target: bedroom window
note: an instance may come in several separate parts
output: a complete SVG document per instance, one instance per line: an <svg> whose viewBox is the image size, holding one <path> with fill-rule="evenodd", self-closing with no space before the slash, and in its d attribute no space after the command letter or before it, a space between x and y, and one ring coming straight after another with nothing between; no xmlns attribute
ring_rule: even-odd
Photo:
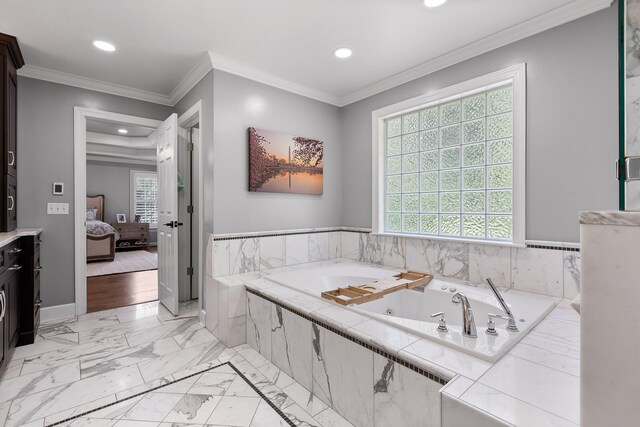
<svg viewBox="0 0 640 427"><path fill-rule="evenodd" d="M374 202L374 231L385 234L399 234L461 240L477 240L524 244L524 197L525 109L524 64L485 76L374 112L374 185L377 198Z"/></svg>
<svg viewBox="0 0 640 427"><path fill-rule="evenodd" d="M157 207L158 191L158 181L156 172L131 171L131 221L134 221L136 215L140 215L140 222L150 224L150 227L157 227L158 215Z"/></svg>

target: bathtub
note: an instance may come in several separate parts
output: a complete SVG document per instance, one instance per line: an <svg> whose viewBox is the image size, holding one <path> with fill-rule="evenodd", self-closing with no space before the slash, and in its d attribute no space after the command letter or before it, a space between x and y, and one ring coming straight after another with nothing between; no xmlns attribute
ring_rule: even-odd
<svg viewBox="0 0 640 427"><path fill-rule="evenodd" d="M389 294L380 299L358 305L350 305L346 308L414 334L434 341L491 362L495 362L511 348L553 309L559 299L512 290L503 292L503 296L515 316L519 329L518 333L505 330L506 321L496 319L497 335L486 335L488 313L505 314L491 290L472 286L465 282L453 279L435 278L426 287L410 290L403 290ZM342 261L330 265L299 268L294 271L265 276L270 281L321 298L321 292L349 285L356 285L391 276L403 270L374 266L352 262ZM477 330L477 338L470 338L462 335L462 310L460 305L450 302L456 292L463 292L469 300L473 311ZM438 332L438 318L433 318L429 315L441 311L445 313L448 332Z"/></svg>

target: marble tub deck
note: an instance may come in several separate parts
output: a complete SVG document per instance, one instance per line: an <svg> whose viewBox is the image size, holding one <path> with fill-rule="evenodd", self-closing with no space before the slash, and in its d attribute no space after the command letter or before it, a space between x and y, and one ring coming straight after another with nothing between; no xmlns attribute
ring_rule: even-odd
<svg viewBox="0 0 640 427"><path fill-rule="evenodd" d="M299 312L449 381L442 391L442 426L461 425L494 426L514 425L519 426L579 426L579 367L580 363L579 316L569 305L570 300L559 300L557 306L528 334L495 364L477 358L393 327L335 304L274 283L266 279L269 274L344 261L339 259L216 278L226 286L245 286L253 292ZM249 328L255 328L256 334L247 333L248 343L258 350L264 343L257 342L253 335L259 336L260 327L248 309L246 322ZM486 424L479 423L477 416L486 417ZM484 334L484 325L479 323L478 327ZM447 414L455 414L455 419L447 418Z"/></svg>
<svg viewBox="0 0 640 427"><path fill-rule="evenodd" d="M49 425L74 426L159 426L190 425L267 427L289 425L272 407L278 408L294 425L328 427L352 426L328 407L309 406L310 394L303 387L246 345L228 349L198 322L197 304L182 304L179 317L173 316L157 303L148 303L75 317L41 325L35 344L17 348L0 380L0 425L44 427ZM251 387L226 361L230 362L255 388ZM260 397L255 389L259 390L272 404Z"/></svg>

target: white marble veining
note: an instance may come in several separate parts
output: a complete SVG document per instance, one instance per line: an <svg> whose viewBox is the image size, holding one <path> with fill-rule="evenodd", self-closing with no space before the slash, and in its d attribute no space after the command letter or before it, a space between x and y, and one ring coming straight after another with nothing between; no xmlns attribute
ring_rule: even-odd
<svg viewBox="0 0 640 427"><path fill-rule="evenodd" d="M581 262L581 257L580 252L572 251L563 251L563 298L568 299L574 299L580 292Z"/></svg>
<svg viewBox="0 0 640 427"><path fill-rule="evenodd" d="M271 304L267 301L250 293L247 293L247 343L270 361L271 357L271 328L272 324L271 317L272 313Z"/></svg>
<svg viewBox="0 0 640 427"><path fill-rule="evenodd" d="M230 274L230 240L212 241L213 249L212 254L213 258L212 267L213 265L212 277L221 276Z"/></svg>
<svg viewBox="0 0 640 427"><path fill-rule="evenodd" d="M285 236L273 236L269 237L260 237L260 269L269 269L286 266L286 241Z"/></svg>
<svg viewBox="0 0 640 427"><path fill-rule="evenodd" d="M313 324L313 386L312 390L315 395L356 426L372 426L374 421L373 406L373 390L371 382L373 374L373 352L325 329Z"/></svg>
<svg viewBox="0 0 640 427"><path fill-rule="evenodd" d="M329 259L329 233L316 233L308 235L308 261L311 262L327 260Z"/></svg>
<svg viewBox="0 0 640 427"><path fill-rule="evenodd" d="M635 226L640 226L640 212L620 211L588 211L586 212L580 212L580 224L601 225Z"/></svg>
<svg viewBox="0 0 640 427"><path fill-rule="evenodd" d="M342 258L342 232L333 231L329 233L329 259Z"/></svg>
<svg viewBox="0 0 640 427"><path fill-rule="evenodd" d="M374 353L374 374L373 378L374 402L374 414L375 426L380 427L393 426L406 427L428 427L440 425L440 384L426 380L423 376L380 355Z"/></svg>
<svg viewBox="0 0 640 427"><path fill-rule="evenodd" d="M463 280L469 280L469 244L461 242L454 242L413 238L415 239L407 239L406 246L407 257L406 266L408 269L426 272L447 277L451 277Z"/></svg>
<svg viewBox="0 0 640 427"><path fill-rule="evenodd" d="M298 235L286 235L286 264L287 266L305 263L309 261L309 235L305 234Z"/></svg>
<svg viewBox="0 0 640 427"><path fill-rule="evenodd" d="M469 244L469 281L476 283L484 283L487 279L491 279L497 286L507 288L511 287L511 248L503 246L489 245Z"/></svg>
<svg viewBox="0 0 640 427"><path fill-rule="evenodd" d="M276 305L272 305L271 324L271 362L278 366L294 379L308 389L312 389L312 372L311 368L312 360L311 348L310 344L311 340L311 324L306 320Z"/></svg>
<svg viewBox="0 0 640 427"><path fill-rule="evenodd" d="M564 292L563 285L563 251L531 248L513 248L511 255L511 276L512 286L514 289L558 297L562 297Z"/></svg>
<svg viewBox="0 0 640 427"><path fill-rule="evenodd" d="M229 241L230 253L230 273L235 274L249 272L259 270L260 262L260 240L257 238L249 238L247 239L237 239Z"/></svg>

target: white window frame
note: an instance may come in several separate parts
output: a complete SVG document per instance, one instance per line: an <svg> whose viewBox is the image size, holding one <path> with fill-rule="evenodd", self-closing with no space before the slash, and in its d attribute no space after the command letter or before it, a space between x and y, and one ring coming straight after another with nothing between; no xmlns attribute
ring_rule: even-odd
<svg viewBox="0 0 640 427"><path fill-rule="evenodd" d="M423 95L376 110L372 112L372 226L374 234L421 238L435 240L449 240L523 247L525 243L526 215L525 207L526 175L526 64L523 63L482 76ZM389 233L384 230L384 167L385 156L384 125L387 118L470 96L510 83L513 89L513 217L513 241L505 241L482 239L402 233Z"/></svg>
<svg viewBox="0 0 640 427"><path fill-rule="evenodd" d="M129 221L133 222L135 218L135 204L136 200L135 193L135 184L137 176L144 176L155 177L157 180L157 172L150 171L130 170L130 214ZM155 224L149 224L149 229L157 229L157 223Z"/></svg>

